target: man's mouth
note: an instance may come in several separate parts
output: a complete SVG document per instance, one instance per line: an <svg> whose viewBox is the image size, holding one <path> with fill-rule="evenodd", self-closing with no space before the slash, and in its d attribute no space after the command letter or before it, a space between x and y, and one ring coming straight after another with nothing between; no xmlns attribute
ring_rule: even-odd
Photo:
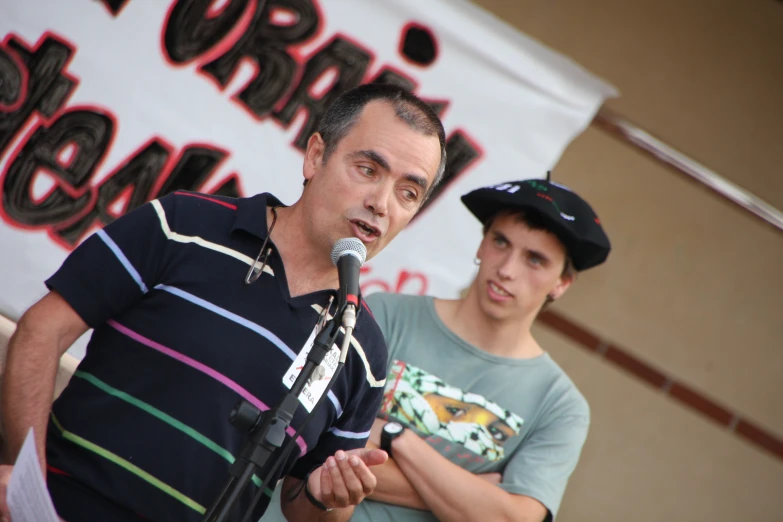
<svg viewBox="0 0 783 522"><path fill-rule="evenodd" d="M350 220L355 229L358 233L360 239L366 242L372 241L381 235L380 229L368 223L361 220Z"/></svg>
<svg viewBox="0 0 783 522"><path fill-rule="evenodd" d="M513 295L504 288L489 280L488 284L492 291L501 296L506 297L513 297Z"/></svg>

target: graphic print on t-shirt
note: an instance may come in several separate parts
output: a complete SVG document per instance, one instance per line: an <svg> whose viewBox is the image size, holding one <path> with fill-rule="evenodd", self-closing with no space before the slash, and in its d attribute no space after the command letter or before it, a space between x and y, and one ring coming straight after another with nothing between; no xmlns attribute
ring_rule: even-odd
<svg viewBox="0 0 783 522"><path fill-rule="evenodd" d="M385 390L382 412L405 422L425 436L437 436L456 443L492 462L496 462L504 457L503 445L509 438L518 435L523 422L522 418L479 395L463 391L446 383L436 376L422 369L395 359L390 368Z"/></svg>

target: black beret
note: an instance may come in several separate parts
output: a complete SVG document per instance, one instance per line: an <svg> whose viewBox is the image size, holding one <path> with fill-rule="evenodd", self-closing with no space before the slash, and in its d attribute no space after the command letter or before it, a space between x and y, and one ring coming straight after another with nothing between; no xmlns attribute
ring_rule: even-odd
<svg viewBox="0 0 783 522"><path fill-rule="evenodd" d="M461 198L466 207L484 224L499 211L509 209L532 210L542 217L547 225L547 229L558 237L565 247L576 269L582 271L602 263L606 260L611 248L609 240L602 227L599 219L586 201L566 187L546 180L531 179L531 180L514 181L474 190Z"/></svg>

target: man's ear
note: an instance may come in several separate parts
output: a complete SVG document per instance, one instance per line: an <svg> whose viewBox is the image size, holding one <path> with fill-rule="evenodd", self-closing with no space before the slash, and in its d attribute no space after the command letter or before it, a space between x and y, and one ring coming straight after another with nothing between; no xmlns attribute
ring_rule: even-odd
<svg viewBox="0 0 783 522"><path fill-rule="evenodd" d="M305 152L305 157L303 165L303 173L305 180L310 181L318 171L321 169L324 155L325 145L320 133L316 132L309 138Z"/></svg>
<svg viewBox="0 0 783 522"><path fill-rule="evenodd" d="M553 290L548 294L553 300L557 300L567 291L570 286L574 281L576 277L575 273L568 273L560 276L557 284Z"/></svg>

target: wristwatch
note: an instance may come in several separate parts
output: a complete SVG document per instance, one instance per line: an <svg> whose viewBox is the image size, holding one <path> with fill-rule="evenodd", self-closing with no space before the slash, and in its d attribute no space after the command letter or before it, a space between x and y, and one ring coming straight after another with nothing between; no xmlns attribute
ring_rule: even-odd
<svg viewBox="0 0 783 522"><path fill-rule="evenodd" d="M405 428L401 423L394 421L389 421L383 427L381 433L381 441L380 448L386 452L392 458L392 441L404 433Z"/></svg>

